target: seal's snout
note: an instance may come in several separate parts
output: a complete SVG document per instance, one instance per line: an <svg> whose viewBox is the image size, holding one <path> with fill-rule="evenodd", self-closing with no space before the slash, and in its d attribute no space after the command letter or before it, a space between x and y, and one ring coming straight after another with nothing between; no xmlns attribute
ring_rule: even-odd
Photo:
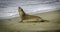
<svg viewBox="0 0 60 32"><path fill-rule="evenodd" d="M21 9L21 7L18 7L18 9Z"/></svg>
<svg viewBox="0 0 60 32"><path fill-rule="evenodd" d="M18 9L23 9L20 7L18 7Z"/></svg>

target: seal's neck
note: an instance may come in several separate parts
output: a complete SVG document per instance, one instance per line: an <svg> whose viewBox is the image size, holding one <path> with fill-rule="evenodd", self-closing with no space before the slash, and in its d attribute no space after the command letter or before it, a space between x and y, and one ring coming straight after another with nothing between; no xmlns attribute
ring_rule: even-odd
<svg viewBox="0 0 60 32"><path fill-rule="evenodd" d="M18 10L20 17L24 17L25 15L25 13L21 7L19 7Z"/></svg>

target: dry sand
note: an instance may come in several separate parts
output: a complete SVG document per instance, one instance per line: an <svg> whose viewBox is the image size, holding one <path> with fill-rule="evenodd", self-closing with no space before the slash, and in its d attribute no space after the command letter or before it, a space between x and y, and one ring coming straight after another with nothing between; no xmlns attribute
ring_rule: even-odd
<svg viewBox="0 0 60 32"><path fill-rule="evenodd" d="M34 15L42 17L44 19L49 20L49 22L45 22L37 23L19 23L20 19L21 18L17 17L9 19L0 20L0 32L60 32L59 29L60 31L60 11L56 11L52 12L49 12L36 14Z"/></svg>

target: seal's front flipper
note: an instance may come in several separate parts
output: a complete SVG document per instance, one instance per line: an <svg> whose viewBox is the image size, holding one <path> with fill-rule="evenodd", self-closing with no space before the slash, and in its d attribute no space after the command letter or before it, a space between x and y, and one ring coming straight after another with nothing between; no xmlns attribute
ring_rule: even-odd
<svg viewBox="0 0 60 32"><path fill-rule="evenodd" d="M19 23L22 23L24 21L19 21Z"/></svg>

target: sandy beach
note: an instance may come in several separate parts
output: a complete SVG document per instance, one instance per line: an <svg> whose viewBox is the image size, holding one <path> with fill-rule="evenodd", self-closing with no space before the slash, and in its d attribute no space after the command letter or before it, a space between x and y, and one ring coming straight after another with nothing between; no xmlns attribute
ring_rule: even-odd
<svg viewBox="0 0 60 32"><path fill-rule="evenodd" d="M60 11L52 11L54 12L49 12L43 13L33 14L35 15L43 18L44 19L49 21L50 22L46 22L36 23L19 23L20 19L21 18L17 17L9 19L1 19L0 22L0 32L59 32L60 28Z"/></svg>

